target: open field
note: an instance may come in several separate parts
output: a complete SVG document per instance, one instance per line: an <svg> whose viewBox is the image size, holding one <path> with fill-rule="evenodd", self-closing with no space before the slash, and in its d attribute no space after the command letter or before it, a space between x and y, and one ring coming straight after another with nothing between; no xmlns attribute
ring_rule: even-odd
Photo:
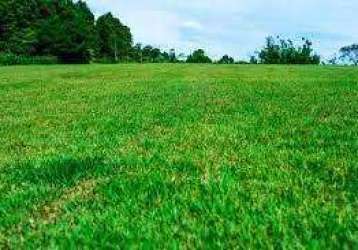
<svg viewBox="0 0 358 250"><path fill-rule="evenodd" d="M275 248L358 249L358 69L353 67L275 66L159 65L105 65L1 67L0 73L0 247L58 248L72 248L77 244L97 247L214 248Z"/></svg>

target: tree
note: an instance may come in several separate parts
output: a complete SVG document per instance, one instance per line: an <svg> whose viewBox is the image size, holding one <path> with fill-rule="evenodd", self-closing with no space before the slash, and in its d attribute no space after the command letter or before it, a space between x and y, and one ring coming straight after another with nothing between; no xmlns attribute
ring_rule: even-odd
<svg viewBox="0 0 358 250"><path fill-rule="evenodd" d="M152 50L150 52L150 57L151 62L153 62L157 63L161 61L161 50L158 48L152 48Z"/></svg>
<svg viewBox="0 0 358 250"><path fill-rule="evenodd" d="M194 50L193 54L189 55L186 61L188 63L212 63L212 60L206 55L204 50L203 49L199 49L195 51Z"/></svg>
<svg viewBox="0 0 358 250"><path fill-rule="evenodd" d="M138 44L135 44L132 48L130 56L132 60L139 63L143 63L142 45L141 43L136 43Z"/></svg>
<svg viewBox="0 0 358 250"><path fill-rule="evenodd" d="M170 56L168 52L164 51L162 52L161 53L160 58L160 62L166 63L170 62Z"/></svg>
<svg viewBox="0 0 358 250"><path fill-rule="evenodd" d="M252 64L257 64L258 62L257 58L253 55L249 57L251 58L250 59L249 63Z"/></svg>
<svg viewBox="0 0 358 250"><path fill-rule="evenodd" d="M95 17L93 13L91 11L86 3L82 0L81 0L76 3L76 7L78 11L78 14L82 17L84 24L82 27L87 33L86 40L87 45L88 43L89 50L91 50L91 56L95 55L94 54L94 51L97 45L97 37L95 25Z"/></svg>
<svg viewBox="0 0 358 250"><path fill-rule="evenodd" d="M152 55L153 57L152 51L154 48L150 45L145 46L142 50L143 60L145 62L153 62L153 60Z"/></svg>
<svg viewBox="0 0 358 250"><path fill-rule="evenodd" d="M111 13L108 13L99 17L96 23L96 27L98 40L98 53L97 51L99 57L104 57L112 59L114 61L124 60L128 58L132 49L132 35L129 28L121 23L119 19L114 17Z"/></svg>
<svg viewBox="0 0 358 250"><path fill-rule="evenodd" d="M156 48L150 45L147 45L142 49L143 61L146 62L154 63L163 62L164 60L165 54L164 56L159 48Z"/></svg>
<svg viewBox="0 0 358 250"><path fill-rule="evenodd" d="M170 49L169 54L169 62L173 63L177 62L176 52L175 49Z"/></svg>
<svg viewBox="0 0 358 250"><path fill-rule="evenodd" d="M0 3L0 51L12 53L17 54L32 54L34 51L34 46L37 40L36 37L38 22L39 16L40 18L39 7L42 1L36 0L2 0Z"/></svg>
<svg viewBox="0 0 358 250"><path fill-rule="evenodd" d="M296 47L292 41L288 40L280 39L280 37L274 38L271 36L266 39L266 45L258 54L261 63L266 64L320 64L320 57L313 53L312 42L306 38L302 38L303 45Z"/></svg>
<svg viewBox="0 0 358 250"><path fill-rule="evenodd" d="M67 63L88 63L91 58L91 46L93 45L94 17L85 3L80 1L75 4L71 1L54 1L53 4L54 13L45 19L42 24L39 33L39 40L38 49L41 54L49 52L58 57L60 61ZM39 47L44 49L44 51L40 51Z"/></svg>
<svg viewBox="0 0 358 250"><path fill-rule="evenodd" d="M333 65L337 65L339 60L338 59L337 54L335 54L331 56L327 61L328 64Z"/></svg>
<svg viewBox="0 0 358 250"><path fill-rule="evenodd" d="M20 55L55 55L63 62L89 62L90 58L90 49L93 45L91 44L94 25L94 17L84 1L79 1L75 3L70 0L58 0L54 1L42 0L2 0L0 4L0 51Z"/></svg>
<svg viewBox="0 0 358 250"><path fill-rule="evenodd" d="M169 53L165 51L161 51L161 49L160 48L156 48L150 45L147 45L143 48L141 44L136 44L132 49L131 54L131 58L133 61L143 63L141 62L159 63L163 63L176 62L176 60L175 53L173 56L173 51L172 49Z"/></svg>
<svg viewBox="0 0 358 250"><path fill-rule="evenodd" d="M227 55L225 55L217 62L220 64L234 64L235 62L233 58Z"/></svg>
<svg viewBox="0 0 358 250"><path fill-rule="evenodd" d="M341 53L340 59L343 60L347 61L354 64L356 67L358 64L358 44L351 44L353 45L342 47L340 50L340 55Z"/></svg>
<svg viewBox="0 0 358 250"><path fill-rule="evenodd" d="M177 57L177 58L176 62L183 63L185 63L188 57L188 56L184 54L186 53L179 53Z"/></svg>
<svg viewBox="0 0 358 250"><path fill-rule="evenodd" d="M268 64L276 64L280 63L280 48L276 43L274 38L270 36L266 38L266 47L259 52L259 57L261 61L261 63Z"/></svg>

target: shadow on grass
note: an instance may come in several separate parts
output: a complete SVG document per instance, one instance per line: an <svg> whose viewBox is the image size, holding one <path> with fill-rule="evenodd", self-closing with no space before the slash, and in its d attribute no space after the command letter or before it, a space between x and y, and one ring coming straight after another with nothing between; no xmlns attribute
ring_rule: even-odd
<svg viewBox="0 0 358 250"><path fill-rule="evenodd" d="M71 157L60 157L48 160L31 161L14 165L9 165L0 169L0 180L2 184L0 192L0 226L0 234L7 231L15 225L20 223L25 220L40 207L60 198L64 191L74 187L79 183L89 179L93 179L108 175L115 174L117 169L120 169L119 164L107 162L100 157L81 159L75 159Z"/></svg>
<svg viewBox="0 0 358 250"><path fill-rule="evenodd" d="M35 162L28 162L17 165L5 167L4 173L2 174L5 179L13 184L22 184L24 183L36 185L65 186L70 186L80 180L93 175L97 175L106 174L104 173L115 166L112 164L106 165L103 158L88 158L81 160L68 157L61 157L37 163Z"/></svg>

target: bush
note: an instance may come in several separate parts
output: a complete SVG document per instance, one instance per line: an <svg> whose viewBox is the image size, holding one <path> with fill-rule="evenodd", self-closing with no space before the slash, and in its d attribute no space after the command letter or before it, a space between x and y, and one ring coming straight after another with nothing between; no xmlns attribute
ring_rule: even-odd
<svg viewBox="0 0 358 250"><path fill-rule="evenodd" d="M57 57L51 56L31 56L17 55L9 53L0 53L0 65L21 65L40 64L54 64L58 63L58 61Z"/></svg>

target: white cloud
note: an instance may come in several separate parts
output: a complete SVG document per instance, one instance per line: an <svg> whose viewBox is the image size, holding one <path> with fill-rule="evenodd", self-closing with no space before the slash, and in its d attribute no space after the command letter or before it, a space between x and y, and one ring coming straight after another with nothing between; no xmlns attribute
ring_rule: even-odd
<svg viewBox="0 0 358 250"><path fill-rule="evenodd" d="M197 30L202 30L203 28L203 26L201 25L202 24L196 21L185 21L182 25L183 28L185 28Z"/></svg>

